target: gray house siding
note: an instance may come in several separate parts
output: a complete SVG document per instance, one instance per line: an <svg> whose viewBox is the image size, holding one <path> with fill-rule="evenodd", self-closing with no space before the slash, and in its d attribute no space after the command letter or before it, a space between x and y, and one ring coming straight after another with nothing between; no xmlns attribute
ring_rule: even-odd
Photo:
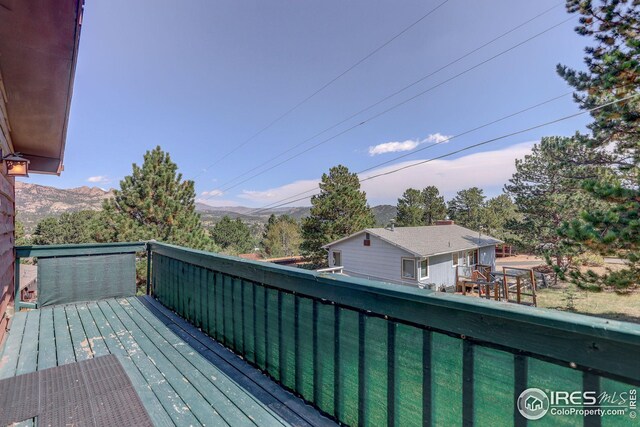
<svg viewBox="0 0 640 427"><path fill-rule="evenodd" d="M484 247L479 249L479 264L490 265L492 268L492 270L495 270L495 264L496 260L495 251L495 245Z"/></svg>
<svg viewBox="0 0 640 427"><path fill-rule="evenodd" d="M455 282L456 269L453 266L452 258L451 254L443 254L430 257L429 262L430 268L429 277L426 281L430 284L436 285L433 287L436 291L441 286L452 286Z"/></svg>
<svg viewBox="0 0 640 427"><path fill-rule="evenodd" d="M329 248L329 263L330 267L334 267L332 252L337 251L341 252L343 270L347 275L374 280L380 280L395 283L401 283L417 285L417 281L404 279L401 276L401 260L403 257L410 258L415 258L414 255L402 249L388 243L372 235L370 237L370 246L363 246L364 234L363 234L335 244Z"/></svg>
<svg viewBox="0 0 640 427"><path fill-rule="evenodd" d="M370 246L364 246L364 233L332 245L328 252L329 265L333 268L333 252L340 252L341 261L344 273L350 276L399 284L410 285L424 285L429 288L437 290L443 286L449 290L454 289L457 269L453 265L452 253L435 255L428 258L429 267L428 278L421 278L417 280L405 279L401 277L402 259L407 258L415 259L418 267L420 258L405 250L382 240L374 235L370 235ZM479 248L478 259L479 264L491 265L495 270L495 245Z"/></svg>

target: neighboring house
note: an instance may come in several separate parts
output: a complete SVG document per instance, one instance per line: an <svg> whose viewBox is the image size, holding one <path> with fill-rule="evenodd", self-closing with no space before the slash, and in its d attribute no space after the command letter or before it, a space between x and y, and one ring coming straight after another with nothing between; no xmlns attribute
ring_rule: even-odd
<svg viewBox="0 0 640 427"><path fill-rule="evenodd" d="M430 226L408 227L370 228L323 246L328 252L329 267L342 266L344 273L350 276L365 278L393 283L439 289L442 285L450 289L455 285L458 266L474 266L478 264L489 265L495 269L495 245L503 241L454 224L453 221L439 221L437 225Z"/></svg>

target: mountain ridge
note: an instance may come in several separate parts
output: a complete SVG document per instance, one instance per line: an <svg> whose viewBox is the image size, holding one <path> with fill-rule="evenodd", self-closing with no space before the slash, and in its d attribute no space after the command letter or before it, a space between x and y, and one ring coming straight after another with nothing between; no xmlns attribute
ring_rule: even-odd
<svg viewBox="0 0 640 427"><path fill-rule="evenodd" d="M47 217L57 217L63 213L84 210L92 210L97 211L102 209L103 200L113 197L113 189L105 190L98 187L83 186L69 189L62 189L54 187L16 181L16 211L17 219L24 224L26 233L32 233L39 221ZM196 211L200 213L204 226L211 226L221 219L225 215L234 219L239 218L251 224L265 224L271 214L281 215L285 214L299 220L309 215L310 207L306 206L282 207L271 209L254 208L242 206L213 206L196 201ZM372 207L378 225L385 225L396 216L396 207L389 205L380 205Z"/></svg>

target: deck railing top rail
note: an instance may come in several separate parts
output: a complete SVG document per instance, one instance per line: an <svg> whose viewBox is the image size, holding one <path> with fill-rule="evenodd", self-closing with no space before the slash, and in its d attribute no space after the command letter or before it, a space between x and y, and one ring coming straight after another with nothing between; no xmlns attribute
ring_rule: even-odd
<svg viewBox="0 0 640 427"><path fill-rule="evenodd" d="M402 286L391 286L385 283L341 275L323 273L291 267L244 259L157 242L150 242L150 251L176 258L188 263L218 271L244 279L260 282L289 291L353 306L355 308L374 312L379 310L381 315L390 315L389 310L393 311L395 318L413 323L428 323L405 312L393 308L393 304L403 301L465 312L479 316L488 316L525 324L536 325L584 334L588 336L603 337L640 346L640 325L632 323L578 314L490 301L473 298L466 298L448 293ZM281 276L275 280L275 275Z"/></svg>

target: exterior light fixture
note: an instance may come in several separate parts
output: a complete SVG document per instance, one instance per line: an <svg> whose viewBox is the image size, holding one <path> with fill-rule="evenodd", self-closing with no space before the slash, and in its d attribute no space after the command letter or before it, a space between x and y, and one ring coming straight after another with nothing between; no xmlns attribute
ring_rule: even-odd
<svg viewBox="0 0 640 427"><path fill-rule="evenodd" d="M10 153L3 157L0 149L0 156L2 156L2 159L6 165L7 171L8 176L14 176L28 177L29 160L20 156L19 153Z"/></svg>

